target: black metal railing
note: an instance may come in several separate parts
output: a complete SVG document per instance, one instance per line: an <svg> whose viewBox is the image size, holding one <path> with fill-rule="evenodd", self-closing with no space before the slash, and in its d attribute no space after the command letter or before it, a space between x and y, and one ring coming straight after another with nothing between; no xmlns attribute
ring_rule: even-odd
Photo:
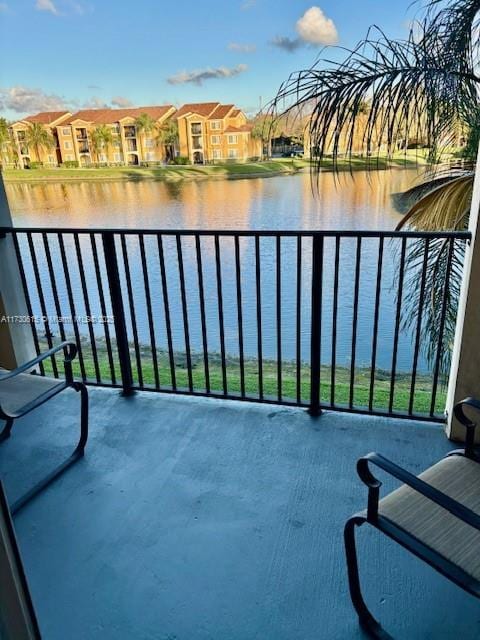
<svg viewBox="0 0 480 640"><path fill-rule="evenodd" d="M444 414L446 374L442 367L448 340L446 332L447 301L451 303L450 280L453 256L462 256L468 232L425 233L356 231L212 231L4 228L3 235L13 237L33 340L38 353L58 339L74 338L79 350L77 375L90 384L119 387L126 395L140 389L300 406L316 415L324 408L376 414L441 420ZM430 273L442 278L438 344L427 358L424 293ZM412 281L419 290L419 308L413 324L404 317L407 297L412 295ZM438 257L431 247L441 240L448 256L444 271L429 268ZM54 358L42 367L42 374L61 376L61 363ZM409 260L413 251L423 259Z"/></svg>

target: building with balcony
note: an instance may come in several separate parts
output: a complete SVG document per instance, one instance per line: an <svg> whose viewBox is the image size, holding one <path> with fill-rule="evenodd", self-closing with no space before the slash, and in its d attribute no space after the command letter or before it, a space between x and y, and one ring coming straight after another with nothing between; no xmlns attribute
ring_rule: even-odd
<svg viewBox="0 0 480 640"><path fill-rule="evenodd" d="M136 165L147 162L163 162L166 158L166 151L164 145L157 139L158 131L166 120L174 114L175 108L169 105L122 109L94 109L82 110L72 114L57 128L62 162L76 161L81 166L88 166L94 164L113 164ZM97 148L92 139L92 132L99 126L107 126L111 131L113 140L111 144L105 144ZM149 115L155 123L156 130L148 133L137 131L135 124L136 119L143 114Z"/></svg>
<svg viewBox="0 0 480 640"><path fill-rule="evenodd" d="M22 120L13 123L10 127L11 138L15 148L16 165L20 168L29 168L32 163L40 163L45 166L56 166L62 162L61 148L58 133L59 125L73 115L67 111L57 111L55 112L42 112L35 115L29 116ZM50 135L52 141L52 145L29 144L29 138L28 133L34 123L42 125Z"/></svg>
<svg viewBox="0 0 480 640"><path fill-rule="evenodd" d="M230 161L235 162L242 162L261 156L261 142L252 136L252 126L248 124L246 115L232 104L221 104L217 102L184 104L174 115L178 123L180 156L188 157L192 164L201 164Z"/></svg>

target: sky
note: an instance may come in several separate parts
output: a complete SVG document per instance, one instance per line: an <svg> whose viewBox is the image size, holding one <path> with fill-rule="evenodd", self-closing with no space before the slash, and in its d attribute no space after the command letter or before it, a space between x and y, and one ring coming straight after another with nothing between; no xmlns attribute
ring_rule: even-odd
<svg viewBox="0 0 480 640"><path fill-rule="evenodd" d="M140 106L159 104L181 105L186 102L218 101L235 104L252 114L275 95L281 83L294 71L311 66L325 45L352 47L366 34L369 25L378 24L390 37L405 37L412 14L411 0L317 0L207 0L5 0L0 0L0 113L11 120L43 110L78 110L82 108ZM344 54L339 49L323 50L322 57L340 59Z"/></svg>

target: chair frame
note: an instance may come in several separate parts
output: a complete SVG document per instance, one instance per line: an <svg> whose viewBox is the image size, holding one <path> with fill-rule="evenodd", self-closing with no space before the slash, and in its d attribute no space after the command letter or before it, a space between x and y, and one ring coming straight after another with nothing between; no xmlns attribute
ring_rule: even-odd
<svg viewBox="0 0 480 640"><path fill-rule="evenodd" d="M3 381L11 379L23 373L28 373L44 360L50 358L60 351L64 351L64 365L65 379L61 381L55 386L40 395L34 400L24 405L15 412L11 412L0 406L0 419L7 421L0 435L0 444L10 437L14 421L40 406L67 388L71 388L80 393L81 399L80 434L77 444L73 452L63 463L58 466L11 505L10 510L12 516L16 513L62 474L68 468L83 456L88 437L88 393L86 385L82 382L74 380L72 368L72 362L77 354L77 346L74 342L65 341L3 375L0 373L0 389Z"/></svg>
<svg viewBox="0 0 480 640"><path fill-rule="evenodd" d="M480 531L480 516L471 510L416 476L408 472L379 454L371 453L358 460L357 467L358 475L368 488L368 497L367 510L356 514L347 521L344 531L344 538L350 595L362 629L371 637L381 640L394 640L381 626L369 610L362 595L355 539L355 529L366 523L370 524L419 558L460 587L475 597L480 598L480 582L437 552L423 543L410 533L378 512L381 482L371 472L370 465L374 465L413 489L449 512L460 520ZM480 401L470 397L458 403L454 409L454 414L457 419L466 429L465 448L449 452L446 456L461 455L480 463L475 451L474 440L476 423L472 422L464 413L464 407L468 406L480 411Z"/></svg>

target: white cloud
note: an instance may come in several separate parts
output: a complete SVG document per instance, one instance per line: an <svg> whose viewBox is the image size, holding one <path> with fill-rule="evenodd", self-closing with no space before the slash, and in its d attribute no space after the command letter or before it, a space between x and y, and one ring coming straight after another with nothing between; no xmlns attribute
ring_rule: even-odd
<svg viewBox="0 0 480 640"><path fill-rule="evenodd" d="M43 90L35 88L29 88L18 85L10 88L0 89L0 109L5 109L19 113L33 113L41 111L53 111L68 110L68 105L64 98L55 94L46 94Z"/></svg>
<svg viewBox="0 0 480 640"><path fill-rule="evenodd" d="M332 19L326 17L322 10L318 7L312 5L296 23L296 29L299 36L306 43L317 45L332 45L338 43L338 35L336 27Z"/></svg>
<svg viewBox="0 0 480 640"><path fill-rule="evenodd" d="M256 2L256 0L246 0L241 4L241 8L242 10L246 10L250 9L255 6Z"/></svg>
<svg viewBox="0 0 480 640"><path fill-rule="evenodd" d="M82 108L85 109L102 109L111 108L111 105L110 105L102 99L96 96L91 97L87 102L83 103Z"/></svg>
<svg viewBox="0 0 480 640"><path fill-rule="evenodd" d="M52 13L54 15L59 15L59 12L52 0L36 0L35 7L36 9L40 11L44 11Z"/></svg>
<svg viewBox="0 0 480 640"><path fill-rule="evenodd" d="M8 4L4 2L0 2L0 13L7 13L9 12L9 8Z"/></svg>
<svg viewBox="0 0 480 640"><path fill-rule="evenodd" d="M127 98L122 96L116 96L111 99L111 101L112 105L119 108L125 108L132 107L133 103Z"/></svg>
<svg viewBox="0 0 480 640"><path fill-rule="evenodd" d="M174 85L190 83L198 85L202 85L204 81L212 79L218 79L234 77L246 71L248 67L244 64L240 64L235 67L229 68L223 66L214 69L210 68L188 72L186 71L180 72L166 79L168 83Z"/></svg>
<svg viewBox="0 0 480 640"><path fill-rule="evenodd" d="M228 49L234 51L236 51L244 53L252 53L256 51L256 45L254 44L246 44L234 42L232 42L228 44Z"/></svg>

